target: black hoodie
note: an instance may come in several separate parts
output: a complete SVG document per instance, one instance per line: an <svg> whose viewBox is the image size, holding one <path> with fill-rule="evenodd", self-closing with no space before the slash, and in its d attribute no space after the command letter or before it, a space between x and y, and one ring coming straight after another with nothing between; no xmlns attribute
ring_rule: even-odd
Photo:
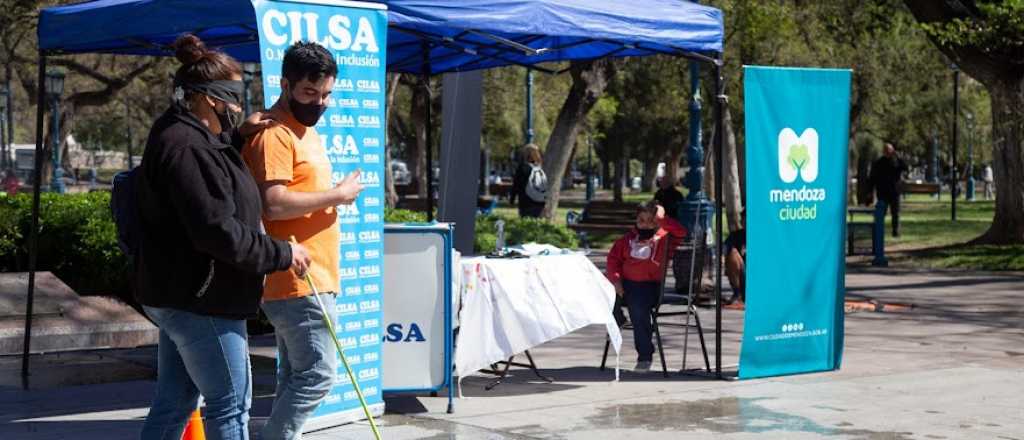
<svg viewBox="0 0 1024 440"><path fill-rule="evenodd" d="M261 232L261 200L258 188L237 150L210 132L190 111L177 104L167 110L152 126L136 182L142 236L135 268L135 296L142 305L179 309L198 314L238 319L255 316L262 293L264 274L290 268L291 252L287 242L273 239Z"/></svg>

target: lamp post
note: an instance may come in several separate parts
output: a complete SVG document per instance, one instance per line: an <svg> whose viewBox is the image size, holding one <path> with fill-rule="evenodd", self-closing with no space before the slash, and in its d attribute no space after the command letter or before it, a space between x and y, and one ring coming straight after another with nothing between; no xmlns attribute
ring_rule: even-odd
<svg viewBox="0 0 1024 440"><path fill-rule="evenodd" d="M594 194L594 190L592 156L592 150L593 150L591 137L589 135L587 138L588 153L587 158L587 171L586 176L585 197L587 202L592 201Z"/></svg>
<svg viewBox="0 0 1024 440"><path fill-rule="evenodd" d="M953 71L953 88L954 103L952 134L952 145L951 188L951 217L952 221L956 221L956 200L959 194L958 187L959 180L957 169L958 126L959 104L959 79L960 71L957 65L954 64L950 67Z"/></svg>
<svg viewBox="0 0 1024 440"><path fill-rule="evenodd" d="M974 115L970 112L965 112L965 116L968 130L967 137L967 145L968 149L967 166L966 168L967 172L966 197L966 201L974 201L975 197L975 187L976 183L974 177L973 170L973 152L974 130Z"/></svg>
<svg viewBox="0 0 1024 440"><path fill-rule="evenodd" d="M6 86L0 85L0 169L6 169L9 163L10 157L7 135L6 125L7 117L7 101L8 91Z"/></svg>
<svg viewBox="0 0 1024 440"><path fill-rule="evenodd" d="M532 110L533 106L533 95L532 91L533 87L533 70L528 68L526 78L526 88L525 129L526 144L532 143L534 138L533 121L533 114Z"/></svg>
<svg viewBox="0 0 1024 440"><path fill-rule="evenodd" d="M251 104L251 94L250 87L253 80L257 64L248 62L242 65L243 70L242 77L244 85L243 100L243 110L246 117L252 113Z"/></svg>
<svg viewBox="0 0 1024 440"><path fill-rule="evenodd" d="M714 212L714 207L703 190L704 172L704 151L701 141L701 119L702 103L700 92L699 63L691 60L689 70L691 97L689 104L689 145L686 151L686 156L689 169L683 179L683 185L687 188L688 192L686 199L679 205L679 217L685 226L691 230L696 230L696 224L698 217L701 221L701 227L703 231L709 231L711 219Z"/></svg>
<svg viewBox="0 0 1024 440"><path fill-rule="evenodd" d="M60 121L60 100L63 93L65 75L62 71L53 70L46 73L46 90L51 101L51 112L52 116L51 131L53 170L52 177L51 190L58 193L64 193L65 191L62 178L63 174L61 166L60 149L60 129L59 125Z"/></svg>

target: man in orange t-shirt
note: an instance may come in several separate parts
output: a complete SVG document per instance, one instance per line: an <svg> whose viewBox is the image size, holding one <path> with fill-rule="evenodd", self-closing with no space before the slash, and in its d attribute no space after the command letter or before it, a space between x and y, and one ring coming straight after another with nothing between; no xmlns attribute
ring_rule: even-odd
<svg viewBox="0 0 1024 440"><path fill-rule="evenodd" d="M340 239L336 205L353 203L362 189L358 171L352 173L336 186L331 185L332 169L325 149L314 127L324 111L337 76L337 65L329 52L317 43L297 42L286 51L283 61L280 98L268 112L279 123L258 133L243 149L243 157L260 187L264 205L264 223L268 234L275 238L287 240L294 236L312 255L309 272L331 317L324 317L305 280L292 272L277 272L267 277L262 307L275 329L279 355L279 366L276 397L271 415L262 431L263 439L294 439L300 437L303 424L331 390L337 367L337 353L324 319L335 320L335 295L340 289L339 269Z"/></svg>

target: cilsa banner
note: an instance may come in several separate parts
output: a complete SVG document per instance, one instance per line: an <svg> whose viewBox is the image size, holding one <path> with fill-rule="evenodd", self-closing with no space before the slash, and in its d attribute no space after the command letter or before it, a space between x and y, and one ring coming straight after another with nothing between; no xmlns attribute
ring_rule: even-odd
<svg viewBox="0 0 1024 440"><path fill-rule="evenodd" d="M385 126L385 85L387 17L384 4L343 1L319 2L253 0L258 29L264 99L268 106L276 102L281 92L281 71L284 54L290 45L301 40L316 42L325 47L334 55L339 71L325 112L315 126L332 168L332 186L357 169L361 170L361 181L365 188L355 204L338 206L338 222L340 226L340 286L321 286L320 291L337 291L336 308L338 313L337 334L371 411L379 415L383 413L381 350L382 337L383 193ZM304 427L309 430L364 418L356 392L340 363L335 387Z"/></svg>
<svg viewBox="0 0 1024 440"><path fill-rule="evenodd" d="M851 70L758 67L744 66L746 141L747 213L747 269L745 322L739 369L741 379L838 369L841 362L843 345L845 273L844 249L846 230L847 171Z"/></svg>

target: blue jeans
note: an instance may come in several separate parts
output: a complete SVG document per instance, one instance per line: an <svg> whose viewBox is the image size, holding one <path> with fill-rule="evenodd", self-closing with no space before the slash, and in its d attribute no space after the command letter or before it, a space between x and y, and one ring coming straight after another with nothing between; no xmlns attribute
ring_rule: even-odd
<svg viewBox="0 0 1024 440"><path fill-rule="evenodd" d="M263 302L262 307L269 320L274 325L278 352L278 364L276 395L271 415L262 431L263 440L290 440L299 438L305 422L332 389L339 362L336 348L325 323L323 314L314 297L310 296ZM335 294L324 294L319 295L333 323L337 322Z"/></svg>
<svg viewBox="0 0 1024 440"><path fill-rule="evenodd" d="M623 279L622 283L625 301L629 311L629 317L633 327L633 331L635 348L638 354L638 361L652 361L654 350L652 339L652 316L653 308L657 302L659 284L655 282L636 282Z"/></svg>
<svg viewBox="0 0 1024 440"><path fill-rule="evenodd" d="M873 239L872 241L874 258L871 265L884 267L888 265L888 261L884 254L885 220L885 216L889 206L885 201L878 199L875 206L873 232Z"/></svg>
<svg viewBox="0 0 1024 440"><path fill-rule="evenodd" d="M200 393L204 398L206 408L203 413L206 438L211 440L230 439L248 439L248 424L251 401L251 374L245 321L200 315L176 309L144 306L145 312L159 327L157 391L141 434L141 439L180 440L190 414L197 408Z"/></svg>

